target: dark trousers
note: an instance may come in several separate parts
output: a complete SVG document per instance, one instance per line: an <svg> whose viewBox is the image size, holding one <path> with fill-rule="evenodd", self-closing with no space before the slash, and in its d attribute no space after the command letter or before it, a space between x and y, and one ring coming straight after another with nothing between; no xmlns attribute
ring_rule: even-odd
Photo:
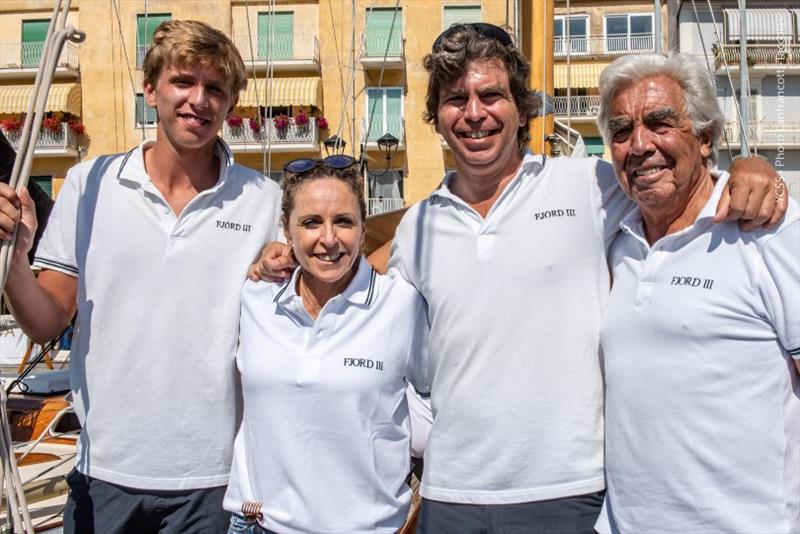
<svg viewBox="0 0 800 534"><path fill-rule="evenodd" d="M448 503L423 499L417 530L417 534L593 534L595 524L601 509L605 491L584 495L544 501L504 505L479 505Z"/></svg>
<svg viewBox="0 0 800 534"><path fill-rule="evenodd" d="M70 491L64 514L64 534L219 534L227 532L230 514L221 508L226 486L193 490L175 491L137 490L101 481L74 470L67 478Z"/></svg>

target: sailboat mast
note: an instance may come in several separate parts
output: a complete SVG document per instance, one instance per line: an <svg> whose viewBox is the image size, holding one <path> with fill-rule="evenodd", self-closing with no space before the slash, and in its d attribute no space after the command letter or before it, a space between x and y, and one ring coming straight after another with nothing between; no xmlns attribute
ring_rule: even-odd
<svg viewBox="0 0 800 534"><path fill-rule="evenodd" d="M740 149L740 155L746 157L750 155L748 143L748 128L750 120L749 113L750 108L749 103L750 96L747 57L747 37L746 14L746 0L738 0L740 29L739 41L740 63L740 135L741 142Z"/></svg>
<svg viewBox="0 0 800 534"><path fill-rule="evenodd" d="M548 97L554 93L553 77L554 69L553 65L554 43L553 35L554 7L554 0L521 0L521 11L520 24L522 31L521 49L531 62L531 80L532 88L541 91L543 98L541 113L531 121L531 137L530 148L535 153L546 153L546 138L554 133L554 118L552 114L546 114Z"/></svg>

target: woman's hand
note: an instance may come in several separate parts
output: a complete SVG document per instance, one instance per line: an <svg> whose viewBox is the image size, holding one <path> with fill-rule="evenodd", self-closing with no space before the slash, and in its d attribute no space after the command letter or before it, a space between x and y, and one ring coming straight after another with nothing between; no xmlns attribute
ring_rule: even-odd
<svg viewBox="0 0 800 534"><path fill-rule="evenodd" d="M270 242L263 248L259 259L251 265L248 271L248 278L253 281L265 280L272 282L279 282L289 278L294 269L297 265L290 246L284 243L276 242Z"/></svg>

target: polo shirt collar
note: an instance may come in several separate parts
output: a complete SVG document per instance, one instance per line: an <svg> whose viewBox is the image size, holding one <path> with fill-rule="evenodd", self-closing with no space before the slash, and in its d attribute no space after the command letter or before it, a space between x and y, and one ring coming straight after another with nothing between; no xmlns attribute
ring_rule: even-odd
<svg viewBox="0 0 800 534"><path fill-rule="evenodd" d="M544 160L542 154L533 154L529 149L525 149L523 153L523 160L515 176L502 193L501 198L509 191L513 189L517 183L529 176L534 176L538 174L531 172L534 165L541 165L543 168ZM438 188L432 192L428 198L428 203L433 202L437 199L448 199L462 204L465 202L450 191L450 186L457 175L457 171L449 171L444 177Z"/></svg>
<svg viewBox="0 0 800 534"><path fill-rule="evenodd" d="M144 163L144 149L153 145L156 140L149 139L144 141L136 147L124 155L118 171L117 178L136 183L140 185L151 182L150 178L146 171ZM220 161L220 169L219 178L216 185L211 189L213 190L221 186L226 180L230 167L234 165L233 153L229 147L221 138L217 137L215 144L215 153Z"/></svg>
<svg viewBox="0 0 800 534"><path fill-rule="evenodd" d="M348 286L342 293L334 298L343 298L354 305L368 307L376 300L377 290L377 274L362 254L358 260L358 270ZM300 266L294 270L289 280L283 286L274 298L273 301L285 307L296 299L301 299L296 290L298 279L301 273Z"/></svg>
<svg viewBox="0 0 800 534"><path fill-rule="evenodd" d="M693 225L685 230L695 227L701 222L708 220L712 220L716 212L716 208L723 191L727 184L730 175L726 172L713 169L711 175L717 179L713 190L709 198L698 215ZM644 235L643 222L640 210L637 205L620 223L620 228L629 233L643 239Z"/></svg>

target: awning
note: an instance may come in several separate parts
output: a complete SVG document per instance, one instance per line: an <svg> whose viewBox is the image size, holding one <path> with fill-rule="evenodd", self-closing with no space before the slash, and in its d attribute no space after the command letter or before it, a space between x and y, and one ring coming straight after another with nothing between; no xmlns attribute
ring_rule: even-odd
<svg viewBox="0 0 800 534"><path fill-rule="evenodd" d="M52 112L67 112L77 116L81 116L81 86L77 84L52 84L49 91L45 111ZM33 89L33 85L13 85L9 86L0 86L0 113L27 113L29 99Z"/></svg>
<svg viewBox="0 0 800 534"><path fill-rule="evenodd" d="M571 75L569 85L573 88L593 88L598 87L598 81L601 73L610 63L599 62L593 63L570 64ZM554 88L564 88L568 87L567 65L562 63L554 65Z"/></svg>
<svg viewBox="0 0 800 534"><path fill-rule="evenodd" d="M793 28L792 13L787 9L747 9L746 10L747 40L774 41L791 41L794 33ZM723 9L727 40L739 42L740 26L739 28L740 17L738 9Z"/></svg>
<svg viewBox="0 0 800 534"><path fill-rule="evenodd" d="M247 88L240 94L239 107L251 107L272 105L273 106L319 106L321 101L320 89L321 89L320 77L299 77L295 78L271 78L269 85L265 79L249 79ZM268 92L270 96L270 103L266 102Z"/></svg>

